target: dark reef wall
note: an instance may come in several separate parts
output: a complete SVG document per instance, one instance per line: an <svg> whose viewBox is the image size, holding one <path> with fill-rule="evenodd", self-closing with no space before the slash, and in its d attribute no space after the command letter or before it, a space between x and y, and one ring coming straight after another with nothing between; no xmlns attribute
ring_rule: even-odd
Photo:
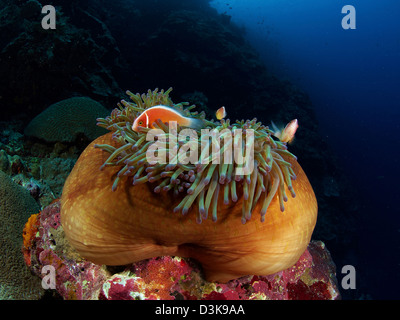
<svg viewBox="0 0 400 320"><path fill-rule="evenodd" d="M346 244L355 241L351 236L354 213L357 209L356 202L353 208L344 205L353 195L332 154L318 133L318 127L311 102L307 95L289 83L278 79L270 73L244 38L244 31L230 22L229 16L219 14L208 6L208 0L172 1L140 0L123 1L89 0L84 1L58 0L53 1L23 0L0 0L0 99L2 119L20 118L25 124L51 104L73 96L89 96L111 110L121 98L126 98L124 91L144 92L149 89L173 87L172 98L175 102L185 100L198 105L212 117L215 110L224 105L231 119L256 118L268 125L272 119L275 123L285 124L296 117L300 124L295 143L289 149L296 155L309 177L317 195L319 204L319 218L314 238L326 241L332 250L335 259L335 251L331 246ZM57 30L43 30L41 26L41 7L46 4L53 4L57 10Z"/></svg>
<svg viewBox="0 0 400 320"><path fill-rule="evenodd" d="M118 59L119 53L115 42L104 23L83 9L77 11L82 23L72 23L70 18L65 13L62 7L58 7L57 22L57 30L44 30L41 26L41 19L45 16L41 14L42 4L35 0L26 1L0 1L0 28L1 32L0 47L0 92L3 116L15 116L25 112L31 117L51 104L74 95L87 95L105 102L111 102L110 98L120 96L121 91L113 74L113 69L118 67Z"/></svg>

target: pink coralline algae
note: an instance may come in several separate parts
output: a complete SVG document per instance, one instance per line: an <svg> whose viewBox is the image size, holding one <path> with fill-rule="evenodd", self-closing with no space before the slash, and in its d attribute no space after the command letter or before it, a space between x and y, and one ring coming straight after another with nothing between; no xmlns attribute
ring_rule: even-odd
<svg viewBox="0 0 400 320"><path fill-rule="evenodd" d="M251 275L243 277L224 283L207 282L204 278L200 265L193 259L166 256L145 260L128 266L114 267L93 264L79 256L68 243L64 236L59 217L60 206L58 202L54 202L43 210L40 214L38 231L32 240L30 248L24 248L25 261L31 270L40 277L47 281L49 276L46 272L42 273L43 267L51 265L55 271L55 290L65 299L135 300L277 300L319 300L340 299L340 295L335 274L335 266L328 251L322 241L312 241L306 250L295 265L283 271L267 276L259 276Z"/></svg>

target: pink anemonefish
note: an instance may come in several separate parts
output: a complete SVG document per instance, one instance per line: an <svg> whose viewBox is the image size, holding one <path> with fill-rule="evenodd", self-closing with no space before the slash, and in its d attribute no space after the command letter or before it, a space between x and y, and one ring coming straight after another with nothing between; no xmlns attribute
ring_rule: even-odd
<svg viewBox="0 0 400 320"><path fill-rule="evenodd" d="M147 109L138 116L135 120L132 126L132 130L137 131L139 127L148 128L154 129L153 123L158 119L165 123L172 121L176 121L180 126L191 127L189 128L199 129L203 127L203 121L199 119L191 118L182 116L178 111L170 107L165 106L161 105L157 105Z"/></svg>
<svg viewBox="0 0 400 320"><path fill-rule="evenodd" d="M219 121L220 120L224 119L227 115L226 111L224 106L220 108L216 111L216 117Z"/></svg>
<svg viewBox="0 0 400 320"><path fill-rule="evenodd" d="M293 140L298 127L298 122L296 118L288 123L284 129L279 129L272 121L272 127L274 132L274 136L281 140L282 142L287 143L285 142L291 143Z"/></svg>

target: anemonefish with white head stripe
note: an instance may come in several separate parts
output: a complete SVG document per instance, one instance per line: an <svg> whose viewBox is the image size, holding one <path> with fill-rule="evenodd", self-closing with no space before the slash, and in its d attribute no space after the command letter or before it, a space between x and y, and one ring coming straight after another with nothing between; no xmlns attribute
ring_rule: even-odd
<svg viewBox="0 0 400 320"><path fill-rule="evenodd" d="M203 126L203 121L200 119L185 117L178 111L170 107L161 105L157 105L147 109L136 118L132 126L132 130L137 131L139 127L148 128L154 129L153 123L159 118L163 123L167 123L171 121L175 121L181 126L187 127L195 129L201 129Z"/></svg>
<svg viewBox="0 0 400 320"><path fill-rule="evenodd" d="M216 117L219 121L220 120L224 119L227 115L227 113L224 106L220 108L216 111Z"/></svg>
<svg viewBox="0 0 400 320"><path fill-rule="evenodd" d="M298 128L298 122L296 118L288 123L284 129L279 129L272 121L272 127L274 132L274 136L281 140L281 141L287 143L285 142L291 143L293 140L296 132Z"/></svg>

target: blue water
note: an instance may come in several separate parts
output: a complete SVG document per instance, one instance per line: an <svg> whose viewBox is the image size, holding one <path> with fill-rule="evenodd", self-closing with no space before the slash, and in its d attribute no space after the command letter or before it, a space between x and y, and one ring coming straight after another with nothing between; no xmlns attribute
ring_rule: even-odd
<svg viewBox="0 0 400 320"><path fill-rule="evenodd" d="M317 117L321 134L338 155L340 164L360 194L362 203L357 226L360 250L341 264L357 264L358 272L366 276L357 280L358 287L366 287L373 298L400 298L398 289L400 268L400 212L398 202L398 193L400 142L399 136L400 130L400 2L393 0L374 1L370 0L357 1L319 0L292 1L288 0L237 0L227 1L215 0L210 3L220 12L232 16L232 21L245 28L247 38L257 50L270 71L282 78L287 79L310 95ZM353 5L356 11L356 29L343 30L342 25L342 8L346 5ZM341 265L337 265L340 280Z"/></svg>

